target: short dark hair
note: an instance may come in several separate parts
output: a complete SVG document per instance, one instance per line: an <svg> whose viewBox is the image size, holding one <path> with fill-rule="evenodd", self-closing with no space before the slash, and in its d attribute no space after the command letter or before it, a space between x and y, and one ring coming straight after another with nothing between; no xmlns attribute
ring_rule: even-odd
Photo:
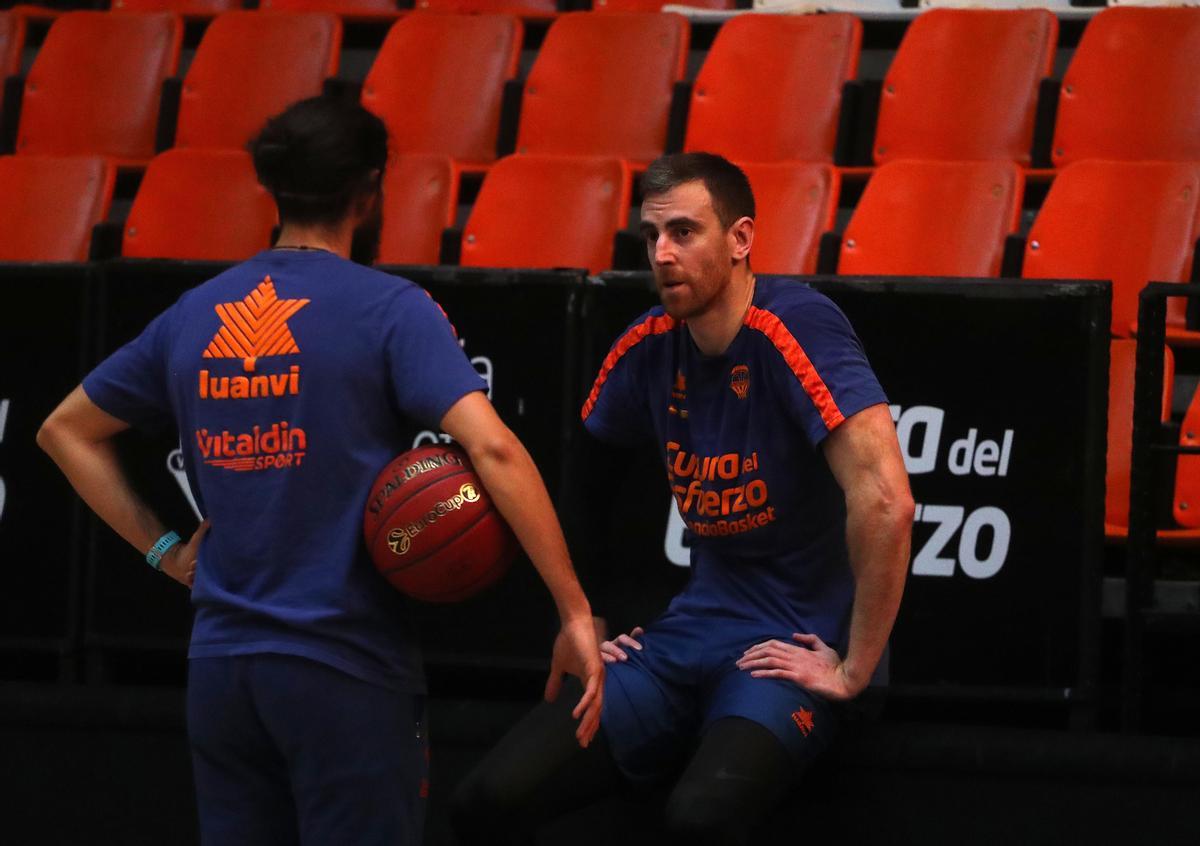
<svg viewBox="0 0 1200 846"><path fill-rule="evenodd" d="M378 117L356 103L333 97L323 96L299 101L268 120L261 132L248 145L259 180L276 199L281 221L305 224L334 224L345 217L356 197L378 189L378 182L373 180L373 171L383 172L387 161L388 140L386 127Z"/></svg>
<svg viewBox="0 0 1200 846"><path fill-rule="evenodd" d="M689 152L664 155L652 162L640 180L643 197L661 194L687 182L702 181L711 197L715 213L722 226L727 228L742 217L755 218L755 202L748 179L742 170L721 156L704 152Z"/></svg>

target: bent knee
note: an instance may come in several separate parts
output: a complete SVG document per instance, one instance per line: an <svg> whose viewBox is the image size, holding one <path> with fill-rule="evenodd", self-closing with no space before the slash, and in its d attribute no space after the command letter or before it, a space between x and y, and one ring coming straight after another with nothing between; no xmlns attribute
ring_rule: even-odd
<svg viewBox="0 0 1200 846"><path fill-rule="evenodd" d="M495 842L485 839L466 839L467 834L485 835L509 826L522 816L528 798L513 788L511 781L483 768L476 768L460 783L450 798L449 811L454 828L466 842Z"/></svg>
<svg viewBox="0 0 1200 846"><path fill-rule="evenodd" d="M740 817L734 804L726 801L720 792L703 785L689 784L679 784L671 794L664 810L664 827L670 844L688 844L692 846L736 846L745 842L749 824Z"/></svg>

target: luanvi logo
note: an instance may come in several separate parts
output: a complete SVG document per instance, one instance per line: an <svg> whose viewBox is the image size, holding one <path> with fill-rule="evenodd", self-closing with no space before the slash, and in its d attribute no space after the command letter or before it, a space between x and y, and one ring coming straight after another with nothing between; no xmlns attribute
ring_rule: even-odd
<svg viewBox="0 0 1200 846"><path fill-rule="evenodd" d="M676 415L683 419L687 419L688 415L687 409L685 405L687 398L686 376L678 369L672 385L671 396L671 401L668 405L668 412L673 415Z"/></svg>
<svg viewBox="0 0 1200 846"><path fill-rule="evenodd" d="M309 299L279 299L272 280L268 275L254 290L241 301L216 305L215 309L223 324L203 353L203 358L242 358L245 372L255 372L258 357L295 354L301 352L286 322L309 303Z"/></svg>

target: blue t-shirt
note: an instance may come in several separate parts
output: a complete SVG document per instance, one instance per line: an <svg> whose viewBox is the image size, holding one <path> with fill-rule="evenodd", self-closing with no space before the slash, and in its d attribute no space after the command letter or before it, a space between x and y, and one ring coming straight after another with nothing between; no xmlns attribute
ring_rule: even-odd
<svg viewBox="0 0 1200 846"><path fill-rule="evenodd" d="M666 614L703 617L715 626L722 620L757 623L783 631L814 633L836 648L844 648L855 585L847 559L845 497L818 447L827 435L854 413L887 401L859 341L842 312L826 297L793 280L758 276L751 306L739 331L725 353L712 358L699 352L686 326L655 307L633 323L610 350L581 413L587 430L602 440L623 445L654 439L661 448L674 500L690 536L692 575L686 587L671 603Z"/></svg>
<svg viewBox="0 0 1200 846"><path fill-rule="evenodd" d="M84 379L84 391L101 409L135 426L177 424L187 476L198 507L213 524L198 557L192 600L196 610L189 657L207 657L269 652L301 656L326 663L369 682L396 689L424 691L424 676L403 598L373 569L362 538L363 511L373 480L390 460L406 449L401 430L405 417L434 428L456 400L486 386L464 355L444 314L422 289L408 281L369 269L322 250L269 250L190 291Z"/></svg>

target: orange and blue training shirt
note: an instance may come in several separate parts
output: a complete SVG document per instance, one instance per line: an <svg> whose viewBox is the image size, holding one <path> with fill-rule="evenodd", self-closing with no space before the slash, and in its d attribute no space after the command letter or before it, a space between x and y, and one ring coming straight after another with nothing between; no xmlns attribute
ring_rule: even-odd
<svg viewBox="0 0 1200 846"><path fill-rule="evenodd" d="M83 380L84 391L97 406L129 424L151 428L178 426L186 472L197 506L213 523L199 554L192 599L196 612L188 656L198 658L277 652L316 660L374 684L413 693L425 690L422 666L403 598L373 568L362 539L363 512L372 482L385 465L406 448L403 428L413 422L433 428L460 397L487 387L465 356L445 315L421 288L405 280L363 267L322 250L268 250L191 290Z"/></svg>
<svg viewBox="0 0 1200 846"><path fill-rule="evenodd" d="M686 325L655 307L634 322L613 345L581 413L588 432L609 443L632 444L653 439L663 454L669 486L690 540L692 575L685 589L672 601L666 614L701 617L714 626L722 620L763 623L775 628L816 634L833 647L844 649L854 586L847 555L845 498L819 448L824 439L854 413L888 401L848 320L830 299L795 280L760 276L742 326L725 353L711 358L699 352Z"/></svg>

